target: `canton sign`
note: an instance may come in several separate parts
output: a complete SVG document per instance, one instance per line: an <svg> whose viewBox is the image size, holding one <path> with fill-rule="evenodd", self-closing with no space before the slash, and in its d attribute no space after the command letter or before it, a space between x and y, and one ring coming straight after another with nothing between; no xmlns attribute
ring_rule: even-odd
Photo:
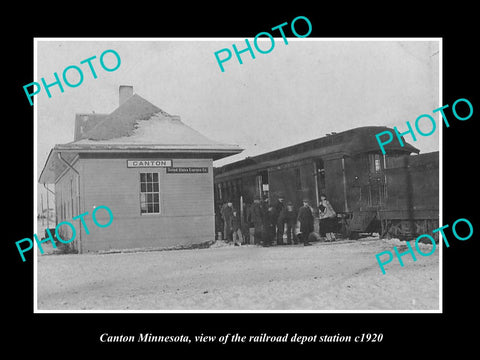
<svg viewBox="0 0 480 360"><path fill-rule="evenodd" d="M155 159L151 160L127 160L127 168L146 168L163 167L167 167L167 168L172 166L172 160L162 160Z"/></svg>

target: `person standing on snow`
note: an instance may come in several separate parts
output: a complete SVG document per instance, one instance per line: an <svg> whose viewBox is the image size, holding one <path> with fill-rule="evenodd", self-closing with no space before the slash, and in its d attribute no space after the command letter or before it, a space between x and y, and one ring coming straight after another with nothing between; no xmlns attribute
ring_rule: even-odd
<svg viewBox="0 0 480 360"><path fill-rule="evenodd" d="M269 206L267 212L265 216L265 227L264 225L265 233L263 245L263 246L267 247L272 245L273 241L275 237L275 233L277 221L277 217L275 213L275 210L273 206Z"/></svg>
<svg viewBox="0 0 480 360"><path fill-rule="evenodd" d="M241 221L241 228L243 239L243 243L246 244L250 244L250 233L251 213L251 204L246 204L248 203L244 202L243 209L243 227Z"/></svg>
<svg viewBox="0 0 480 360"><path fill-rule="evenodd" d="M320 236L325 235L327 241L334 241L335 237L334 233L336 226L336 213L327 198L325 194L321 194L320 197L321 200L319 206L319 218Z"/></svg>
<svg viewBox="0 0 480 360"><path fill-rule="evenodd" d="M291 246L292 242L297 245L297 238L295 234L295 228L297 220L297 215L293 207L293 203L289 201L286 206L281 212L279 216L278 223L283 227L286 222L287 227L286 232L287 230L287 244Z"/></svg>
<svg viewBox="0 0 480 360"><path fill-rule="evenodd" d="M275 223L276 229L276 239L277 245L283 245L284 226L284 222L280 220L280 215L284 209L285 207L284 203L284 199L282 195L279 195L276 203L274 209L276 219Z"/></svg>
<svg viewBox="0 0 480 360"><path fill-rule="evenodd" d="M309 200L304 198L303 202L303 206L299 210L297 219L300 223L301 240L305 246L311 245L308 240L310 233L312 233L314 229L314 219L313 212L309 204Z"/></svg>
<svg viewBox="0 0 480 360"><path fill-rule="evenodd" d="M233 210L232 216L231 218L232 238L233 241L235 246L239 246L241 243L242 238L243 240L242 233L242 232L240 228L241 224L240 223L240 216L238 215L236 210Z"/></svg>
<svg viewBox="0 0 480 360"><path fill-rule="evenodd" d="M223 206L221 212L222 218L224 222L224 232L223 239L227 241L233 240L232 239L232 226L233 206L232 202L229 200L226 205Z"/></svg>
<svg viewBox="0 0 480 360"><path fill-rule="evenodd" d="M264 221L264 213L260 198L256 197L251 207L250 212L250 219L254 226L254 244L258 245L262 242Z"/></svg>

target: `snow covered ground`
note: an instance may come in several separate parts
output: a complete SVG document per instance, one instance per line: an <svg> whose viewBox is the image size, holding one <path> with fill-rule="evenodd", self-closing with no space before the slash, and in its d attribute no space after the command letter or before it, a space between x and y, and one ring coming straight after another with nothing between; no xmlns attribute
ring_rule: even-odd
<svg viewBox="0 0 480 360"><path fill-rule="evenodd" d="M386 266L386 275L382 274L375 257L377 253L397 246L402 253L406 248L405 244L397 240L370 239L346 240L330 243L319 242L307 247L300 245L263 248L251 245L243 246L223 246L220 242L206 249L72 255L38 255L37 270L38 310L269 310L439 310L439 257L437 249L433 255L426 257L418 255L415 263L410 256L403 256L405 267L401 267L396 259ZM427 253L432 246L422 244L423 252Z"/></svg>

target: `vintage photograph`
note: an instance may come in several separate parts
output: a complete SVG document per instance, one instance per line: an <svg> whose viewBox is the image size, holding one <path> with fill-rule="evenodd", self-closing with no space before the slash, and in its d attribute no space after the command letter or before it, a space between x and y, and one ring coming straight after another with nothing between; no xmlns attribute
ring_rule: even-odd
<svg viewBox="0 0 480 360"><path fill-rule="evenodd" d="M35 116L35 205L37 242L34 249L34 312L402 312L441 312L441 240L434 230L440 227L442 122L438 109L441 105L441 38L299 38L291 36L287 45L282 37L246 42L245 38L141 38L35 39L35 83L31 90ZM391 133L393 140L381 147L376 134ZM436 119L436 131L428 120L416 121L424 113ZM421 234L430 234L434 241L415 241ZM223 60L228 52L232 56L219 67L219 52Z"/></svg>

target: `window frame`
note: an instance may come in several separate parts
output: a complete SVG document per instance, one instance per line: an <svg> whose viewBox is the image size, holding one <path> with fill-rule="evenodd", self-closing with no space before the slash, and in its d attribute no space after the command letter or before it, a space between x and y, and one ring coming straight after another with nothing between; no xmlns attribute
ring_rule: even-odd
<svg viewBox="0 0 480 360"><path fill-rule="evenodd" d="M376 173L380 172L382 171L382 167L381 160L379 155L375 155L374 160L374 168Z"/></svg>
<svg viewBox="0 0 480 360"><path fill-rule="evenodd" d="M157 171L149 172L139 172L138 174L139 184L138 182L139 200L139 210L140 216L157 216L162 214L161 202L160 191L160 173ZM149 211L150 204L153 208L153 211ZM155 211L155 205L159 206L158 207L158 211ZM141 205L145 205L146 211L144 213L143 209L144 207ZM142 181L142 175L144 175L144 181ZM157 195L157 201L155 201L155 195ZM155 175L158 178L154 181ZM150 182L148 176L150 173ZM147 199L151 196L150 201ZM155 183L157 186L155 191ZM151 185L150 190L149 189L149 185ZM143 187L145 190L142 191ZM144 187L141 185L145 185Z"/></svg>
<svg viewBox="0 0 480 360"><path fill-rule="evenodd" d="M303 191L304 187L303 186L302 172L300 167L296 167L295 169L294 167L295 179L295 190L298 191Z"/></svg>
<svg viewBox="0 0 480 360"><path fill-rule="evenodd" d="M372 174L376 174L381 173L384 169L384 167L382 163L382 157L380 154L376 153L372 153L368 155L368 164L369 172Z"/></svg>

